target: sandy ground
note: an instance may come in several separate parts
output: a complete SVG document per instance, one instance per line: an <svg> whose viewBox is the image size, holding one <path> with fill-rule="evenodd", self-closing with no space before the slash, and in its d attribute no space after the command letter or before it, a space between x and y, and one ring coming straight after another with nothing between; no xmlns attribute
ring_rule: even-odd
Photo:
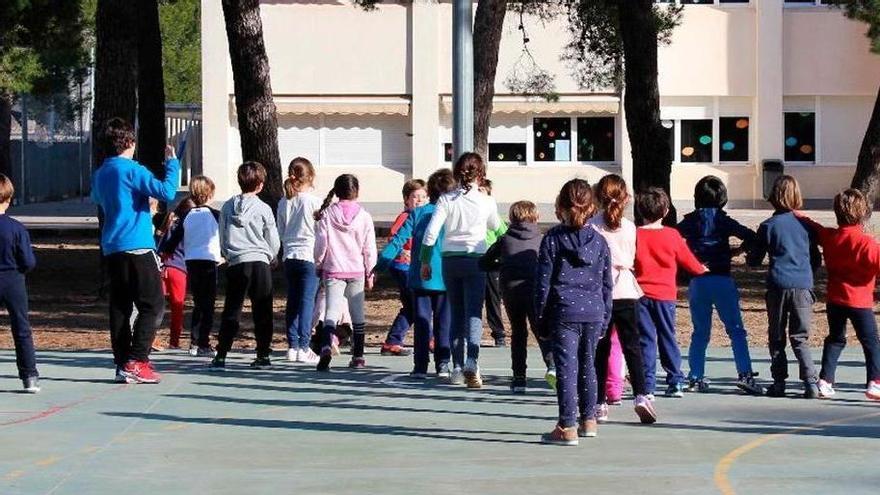
<svg viewBox="0 0 880 495"><path fill-rule="evenodd" d="M39 267L28 276L31 321L38 349L74 350L79 349L104 349L109 347L107 303L99 294L98 248L95 239L80 236L67 238L44 238L34 240ZM743 266L740 258L735 269L735 276L741 291L743 316L752 346L764 346L766 342L766 313L763 299L765 269L752 270ZM368 343L380 344L387 329L400 307L393 282L387 275L379 278L376 289L368 294L366 307ZM828 332L824 306L825 275L822 271L817 278L816 291L819 302L815 306L813 342L817 346ZM283 274L276 270L275 327L275 349L285 349L283 329L285 296ZM686 290L682 287L680 291L677 318L680 344L688 344L692 327L687 305ZM237 345L244 347L253 347L249 309L246 305L242 326L243 332ZM716 317L711 345L729 346L729 340ZM9 332L0 332L0 348L11 348L12 340ZM221 275L221 295L218 302L218 315L222 308L223 277ZM0 318L0 324L8 329L8 318L4 313ZM167 316L160 334L167 340ZM187 303L187 328L191 305ZM187 346L186 329L182 345Z"/></svg>

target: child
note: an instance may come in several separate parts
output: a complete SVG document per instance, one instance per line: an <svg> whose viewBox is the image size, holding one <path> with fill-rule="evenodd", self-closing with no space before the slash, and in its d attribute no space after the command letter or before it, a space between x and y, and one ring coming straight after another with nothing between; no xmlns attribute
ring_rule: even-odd
<svg viewBox="0 0 880 495"><path fill-rule="evenodd" d="M408 356L410 351L402 347L405 337L413 320L412 298L407 287L409 268L411 261L411 251L412 239L410 238L401 248L392 262L389 266L389 270L397 286L402 307L392 324L381 349L381 355ZM414 208L422 206L428 201L428 195L425 189L425 181L418 179L413 179L405 182L402 191L405 209L397 217L391 227L390 232L392 238L400 229Z"/></svg>
<svg viewBox="0 0 880 495"><path fill-rule="evenodd" d="M630 197L624 179L618 175L612 174L603 177L596 186L596 200L603 213L592 218L590 224L608 243L611 259L611 273L613 282L611 322L616 330L630 374L634 397L634 409L642 423L655 423L656 415L652 402L647 397L638 323L638 300L644 295L633 272L635 263L637 230L634 224L622 215ZM611 350L612 328L608 328L604 336L599 340L596 353L596 370L599 387L598 405L596 418L598 422L608 421L608 406L606 400L606 383L609 372Z"/></svg>
<svg viewBox="0 0 880 495"><path fill-rule="evenodd" d="M5 214L14 195L14 186L7 176L0 174L0 300L9 314L15 349L18 372L25 393L38 393L40 389L32 333L28 316L28 299L25 275L36 266L36 261L28 233L22 224Z"/></svg>
<svg viewBox="0 0 880 495"><path fill-rule="evenodd" d="M829 333L824 342L821 367L818 384L820 397L828 398L834 395L835 372L838 360L846 344L846 321L851 321L865 356L867 388L864 395L869 399L880 400L880 342L873 310L875 282L880 272L880 246L872 236L864 231L864 224L870 215L871 209L865 195L857 189L847 189L834 197L834 209L839 228L826 228L805 218L817 234L819 243L822 248L828 273L827 296L827 310Z"/></svg>
<svg viewBox="0 0 880 495"><path fill-rule="evenodd" d="M287 361L316 365L319 359L317 355L310 347L311 325L319 282L314 261L315 229L314 213L320 208L320 199L312 192L315 175L314 167L307 158L297 157L290 162L288 169L288 177L284 184L285 196L280 200L277 211L277 226L283 248L284 270L287 286L286 321L288 346Z"/></svg>
<svg viewBox="0 0 880 495"><path fill-rule="evenodd" d="M764 389L754 380L758 373L753 372L746 334L741 315L738 290L731 273L731 258L737 254L730 247L729 238L734 237L741 239L742 244L738 251L748 251L755 238L755 233L728 216L723 209L727 202L727 191L723 182L715 176L706 176L697 183L694 190L695 210L686 215L677 228L697 258L709 268L708 275L691 279L688 290L689 306L694 328L688 355L689 365L688 387L689 391L708 392L709 381L705 378L705 357L710 338L713 308L717 311L730 339L738 376L737 385L743 392L754 395L763 395ZM673 391L673 395L679 396L681 391Z"/></svg>
<svg viewBox="0 0 880 495"><path fill-rule="evenodd" d="M497 213L497 205L494 199L479 191L479 186L485 179L486 168L482 157L475 153L465 153L455 162L453 174L457 182L457 189L438 198L435 210L424 237L420 255L422 263L422 278L426 280L431 278L433 268L429 264L441 230L446 229L441 244L443 277L451 310L451 330L453 342L453 370L450 377L451 384L460 384L466 381L468 388L481 388L482 382L478 362L482 331L482 309L485 292L486 276L479 268L478 260L486 251L486 232L500 227L501 222Z"/></svg>
<svg viewBox="0 0 880 495"><path fill-rule="evenodd" d="M804 398L818 398L817 377L809 346L809 337L815 297L813 292L814 272L821 264L821 256L818 251L814 234L806 223L795 216L794 211L802 207L803 201L797 181L789 175L782 175L775 180L769 200L775 210L773 216L762 223L758 229L756 243L747 258L749 266L760 266L765 256L769 254L766 300L768 321L768 343L771 360L771 372L774 383L767 389L767 396L780 397L785 395L788 363L785 350L786 325L791 345L799 364L799 376L804 386Z"/></svg>
<svg viewBox="0 0 880 495"><path fill-rule="evenodd" d="M444 379L449 378L450 342L450 310L442 273L440 252L434 249L429 263L432 267L430 279L421 280L421 258L417 257L410 262L407 284L411 292L414 314L414 368L410 375L414 379L426 379L429 360L431 331L433 326L435 368L438 378ZM412 251L419 253L425 232L435 210L437 202L442 195L454 189L455 183L451 169L439 169L428 178L427 190L431 203L414 209L398 231L391 239L380 255L377 269L388 266L411 240ZM443 230L438 241L442 243Z"/></svg>
<svg viewBox="0 0 880 495"><path fill-rule="evenodd" d="M195 356L212 357L216 354L210 345L210 335L213 327L218 281L218 265L222 261L220 245L219 224L220 213L209 205L214 196L215 186L210 178L203 176L196 176L191 179L189 187L195 206L182 222L182 237L190 286L193 298L193 308L190 334L196 338Z"/></svg>
<svg viewBox="0 0 880 495"><path fill-rule="evenodd" d="M538 318L539 336L552 339L554 361L557 368L557 394L559 409L559 419L553 431L542 436L542 442L561 445L578 445L578 437L595 437L597 433L595 414L598 386L594 359L597 342L601 338L611 319L613 282L611 268L611 258L606 240L587 223L594 212L592 191L589 184L582 179L572 179L563 186L556 200L556 213L561 223L547 232L541 243L539 255L534 296L535 312Z"/></svg>
<svg viewBox="0 0 880 495"><path fill-rule="evenodd" d="M510 386L512 392L516 394L525 394L527 384L526 375L527 365L528 329L536 330L536 316L532 298L534 294L534 281L537 270L537 264L542 235L537 223L539 217L536 205L529 201L519 201L512 204L509 211L510 227L489 249L483 258L484 266L500 273L501 294L511 327L511 356L513 377ZM555 386L556 374L550 343L542 340L538 341L541 354L547 368L545 378L551 386Z"/></svg>
<svg viewBox="0 0 880 495"><path fill-rule="evenodd" d="M93 175L91 198L103 213L103 226L101 230L101 250L110 280L110 331L116 369L115 381L133 383L158 383L161 378L149 362L150 346L154 339L159 319L164 312L164 299L159 265L155 249L149 203L150 196L168 202L174 201L179 181L179 163L171 146L166 146L164 178L159 180L145 167L133 160L136 140L132 127L122 119L114 118L107 122L100 137L100 144L107 157ZM132 326L130 320L134 307L139 315Z"/></svg>
<svg viewBox="0 0 880 495"><path fill-rule="evenodd" d="M256 344L256 356L250 367L254 369L264 369L271 366L270 358L273 326L273 307L271 267L280 249L280 242L271 208L256 196L262 191L266 178L266 171L262 164L248 160L238 168L237 177L242 193L233 197L224 203L220 213L219 230L220 255L227 260L227 285L216 354L209 368L219 371L225 370L225 360L239 330L239 320L246 293L251 302Z"/></svg>
<svg viewBox="0 0 880 495"><path fill-rule="evenodd" d="M486 320L491 332L495 347L502 347L506 346L504 326L501 314L502 296L499 267L493 266L486 270L486 289L485 300ZM488 250L495 244L498 239L506 233L508 226L502 219L497 229L487 231L486 245ZM479 189L489 197L492 193L492 180L484 179Z"/></svg>
<svg viewBox="0 0 880 495"><path fill-rule="evenodd" d="M652 187L637 196L637 208L646 224L636 229L636 241L637 247L634 261L636 280L644 295L639 299L637 321L640 335L645 381L645 392L649 399L653 399L656 382L656 366L658 349L662 366L666 370L667 397L681 397L684 378L681 368L681 356L675 334L675 315L677 294L676 279L678 266L695 275L701 275L708 271L694 255L676 229L663 226L662 221L669 212L669 198L664 190ZM631 376L637 374L637 370L630 369Z"/></svg>
<svg viewBox="0 0 880 495"><path fill-rule="evenodd" d="M174 349L180 349L180 337L182 333L187 285L187 269L183 245L175 240L176 233L181 227L183 220L195 204L189 196L180 201L174 211L168 214L164 225L160 233L161 237L158 248L162 262L162 276L164 292L168 299L170 310L170 335L169 348ZM154 341L153 349L155 350L157 346ZM171 243L175 244L172 248Z"/></svg>
<svg viewBox="0 0 880 495"><path fill-rule="evenodd" d="M364 350L365 338L364 289L371 290L374 278L371 273L376 263L377 253L373 220L369 213L358 204L359 182L353 174L342 174L336 178L334 185L315 214L317 222L314 255L316 265L321 274L326 293L325 318L322 329L322 348L317 371L328 371L332 355L331 342L336 325L342 314L342 306L347 305L352 317L352 358L348 367L358 369L365 367ZM331 204L335 195L339 202Z"/></svg>

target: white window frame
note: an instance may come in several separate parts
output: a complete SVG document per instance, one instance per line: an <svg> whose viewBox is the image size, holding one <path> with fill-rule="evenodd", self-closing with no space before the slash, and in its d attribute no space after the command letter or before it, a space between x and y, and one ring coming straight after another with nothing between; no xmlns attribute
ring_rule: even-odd
<svg viewBox="0 0 880 495"><path fill-rule="evenodd" d="M823 7L828 8L833 7L829 4L823 3L823 0L813 0L801 2L786 0L784 0L784 8L810 8Z"/></svg>
<svg viewBox="0 0 880 495"><path fill-rule="evenodd" d="M673 131L674 135L672 166L703 166L746 167L753 166L755 161L752 127L754 123L754 118L751 112L727 111L721 112L720 97L715 96L712 100L711 106L707 107L707 115L702 117L691 116L683 117L680 112L672 112L671 118L663 118L661 113L661 121L672 121L674 125ZM681 148L682 144L681 131L681 124L682 120L712 120L712 162L681 162ZM748 161L720 161L720 121L721 117L739 117L748 118L750 123L748 145ZM675 108L675 106L670 106L669 108Z"/></svg>
<svg viewBox="0 0 880 495"><path fill-rule="evenodd" d="M821 154L821 133L821 112L820 97L814 96L813 108L794 106L789 108L783 107L783 160L786 166L790 165L796 167L811 167L821 165L822 161ZM814 113L814 161L788 161L784 159L785 134L784 127L784 115L787 113Z"/></svg>
<svg viewBox="0 0 880 495"><path fill-rule="evenodd" d="M695 4L684 4L679 0L671 0L668 2L654 2L660 4L669 3L667 4L682 5L688 7L719 6L725 8L748 8L752 6L756 0L748 0L743 2L729 3L722 3L721 0L714 0L710 2Z"/></svg>

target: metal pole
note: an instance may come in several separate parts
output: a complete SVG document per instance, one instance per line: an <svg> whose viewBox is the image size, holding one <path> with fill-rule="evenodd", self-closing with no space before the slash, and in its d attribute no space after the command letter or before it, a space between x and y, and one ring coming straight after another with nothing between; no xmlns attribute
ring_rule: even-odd
<svg viewBox="0 0 880 495"><path fill-rule="evenodd" d="M474 150L474 88L472 14L472 0L454 0L453 5L453 153L454 160L463 153Z"/></svg>
<svg viewBox="0 0 880 495"><path fill-rule="evenodd" d="M21 137L21 149L20 172L19 183L20 181L21 192L19 198L19 204L22 205L26 204L26 183L25 178L26 156L28 140L29 120L27 106L27 94L23 93L20 100L21 118L21 126L22 130Z"/></svg>
<svg viewBox="0 0 880 495"><path fill-rule="evenodd" d="M83 89L83 85L82 81L79 81L78 88L78 164L78 173L79 177L78 194L80 198L80 202L84 202L83 179L83 166L82 162L83 158Z"/></svg>

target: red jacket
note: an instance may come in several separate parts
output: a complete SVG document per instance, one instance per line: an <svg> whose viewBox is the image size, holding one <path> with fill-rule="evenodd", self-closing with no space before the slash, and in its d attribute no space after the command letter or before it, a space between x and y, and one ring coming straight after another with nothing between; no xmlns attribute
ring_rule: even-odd
<svg viewBox="0 0 880 495"><path fill-rule="evenodd" d="M876 278L880 273L880 246L870 234L866 233L861 225L854 225L835 228L827 228L809 219L805 219L818 234L818 243L822 248L828 274L827 291L827 301L833 304L855 308L873 308Z"/></svg>
<svg viewBox="0 0 880 495"><path fill-rule="evenodd" d="M679 265L693 275L699 275L704 273L706 269L687 246L686 242L676 229L667 227L659 229L652 229L641 227L637 229L636 239L635 272L637 280L646 297L662 301L676 301L677 295L676 275Z"/></svg>
<svg viewBox="0 0 880 495"><path fill-rule="evenodd" d="M395 269L403 271L408 271L410 261L412 242L412 238L411 238L405 242L397 257L393 260L392 265ZM409 210L405 210L399 214L390 228L389 242L393 238L407 219L409 215Z"/></svg>

